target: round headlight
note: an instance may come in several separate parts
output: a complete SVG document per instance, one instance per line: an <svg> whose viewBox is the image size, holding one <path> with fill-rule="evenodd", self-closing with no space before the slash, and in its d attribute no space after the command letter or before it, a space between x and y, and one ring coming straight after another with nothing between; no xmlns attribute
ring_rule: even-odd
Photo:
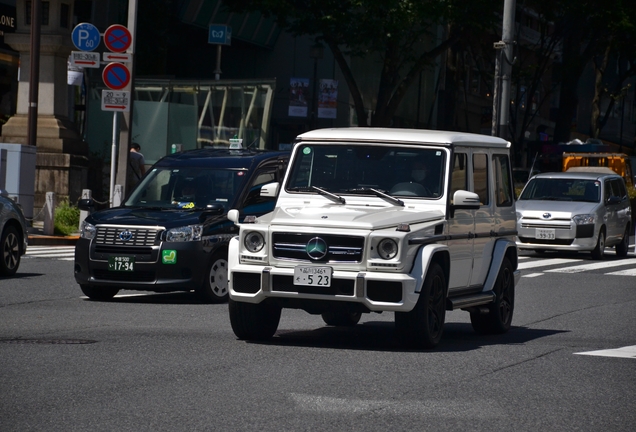
<svg viewBox="0 0 636 432"><path fill-rule="evenodd" d="M257 232L250 232L245 235L244 244L247 250L252 253L259 252L264 246L265 242L263 237L261 233Z"/></svg>
<svg viewBox="0 0 636 432"><path fill-rule="evenodd" d="M385 238L379 242L377 250L378 253L381 258L386 260L393 259L397 255L398 251L398 245L393 239Z"/></svg>

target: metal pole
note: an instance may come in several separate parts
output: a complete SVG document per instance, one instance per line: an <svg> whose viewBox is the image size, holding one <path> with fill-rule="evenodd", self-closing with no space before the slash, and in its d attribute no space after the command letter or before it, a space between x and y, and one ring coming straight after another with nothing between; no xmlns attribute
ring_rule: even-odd
<svg viewBox="0 0 636 432"><path fill-rule="evenodd" d="M115 185L116 165L117 147L117 143L118 121L117 111L113 111L113 116L112 142L111 151L111 160L110 183L110 200L109 198L110 207L113 207L113 201Z"/></svg>
<svg viewBox="0 0 636 432"><path fill-rule="evenodd" d="M36 146L37 142L37 125L38 109L39 87L40 51L41 17L41 0L33 0L31 3L31 30L30 61L29 94L28 120L27 141L28 145Z"/></svg>
<svg viewBox="0 0 636 432"><path fill-rule="evenodd" d="M501 62L501 100L500 107L499 136L505 139L509 139L509 134L508 127L509 119L511 76L513 54L515 14L516 0L505 0L504 5L504 10L502 40L505 44L503 51L503 58Z"/></svg>
<svg viewBox="0 0 636 432"><path fill-rule="evenodd" d="M122 112L122 120L119 135L119 150L116 179L118 184L123 187L123 194L127 193L125 186L127 177L128 167L128 155L131 142L132 119L134 110L134 105L135 55L136 34L137 12L137 6L138 0L129 0L128 5L128 21L127 28L131 34L132 42L130 48L126 51L131 54L130 70L131 74L131 82L127 88L122 90L130 90L130 112Z"/></svg>
<svg viewBox="0 0 636 432"><path fill-rule="evenodd" d="M216 61L215 78L215 80L220 80L220 74L222 73L221 68L221 61L222 45L218 44L217 46Z"/></svg>

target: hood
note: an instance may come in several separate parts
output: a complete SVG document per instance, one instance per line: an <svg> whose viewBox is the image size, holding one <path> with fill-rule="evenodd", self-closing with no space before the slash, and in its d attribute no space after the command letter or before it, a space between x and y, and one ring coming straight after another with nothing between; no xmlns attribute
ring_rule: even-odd
<svg viewBox="0 0 636 432"><path fill-rule="evenodd" d="M569 201L554 201L532 200L520 200L516 202L516 210L526 216L532 216L541 217L542 214L546 212L551 213L553 218L556 217L566 217L568 218L574 215L594 213L600 203L575 202Z"/></svg>
<svg viewBox="0 0 636 432"><path fill-rule="evenodd" d="M443 212L435 207L424 208L420 207L416 208L412 207L352 205L291 205L282 207L277 207L272 216L271 223L275 225L289 225L337 228L364 229L369 230L380 229L395 226L400 223L414 224L444 218Z"/></svg>
<svg viewBox="0 0 636 432"><path fill-rule="evenodd" d="M207 218L202 216L206 210L196 210L168 209L161 210L138 207L118 207L95 212L86 218L87 222L94 224L107 224L131 226L162 226L169 229L176 227L202 223ZM220 215L213 218L215 220L225 217L225 215Z"/></svg>

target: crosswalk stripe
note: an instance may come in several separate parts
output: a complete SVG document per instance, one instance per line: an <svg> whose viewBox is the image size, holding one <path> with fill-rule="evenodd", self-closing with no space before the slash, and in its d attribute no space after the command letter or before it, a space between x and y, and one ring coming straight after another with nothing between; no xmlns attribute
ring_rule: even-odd
<svg viewBox="0 0 636 432"><path fill-rule="evenodd" d="M518 263L518 269L522 270L532 268L562 264L575 262L579 262L582 260L580 259L553 258L555 259L544 259L528 262Z"/></svg>
<svg viewBox="0 0 636 432"><path fill-rule="evenodd" d="M630 265L636 263L636 258L632 259L627 259L612 261L603 261L580 265L555 269L549 269L545 272L570 273L576 273L591 270Z"/></svg>
<svg viewBox="0 0 636 432"><path fill-rule="evenodd" d="M636 268L632 268L634 269L630 269L622 270L614 272L606 273L608 275L627 276L636 276Z"/></svg>
<svg viewBox="0 0 636 432"><path fill-rule="evenodd" d="M69 252L67 253L46 253L32 254L28 254L26 255L32 257L36 258L40 258L61 257L74 257L74 252Z"/></svg>
<svg viewBox="0 0 636 432"><path fill-rule="evenodd" d="M630 358L636 359L636 346L629 346L615 349L601 350L583 352L573 353L578 355L599 356L609 357Z"/></svg>

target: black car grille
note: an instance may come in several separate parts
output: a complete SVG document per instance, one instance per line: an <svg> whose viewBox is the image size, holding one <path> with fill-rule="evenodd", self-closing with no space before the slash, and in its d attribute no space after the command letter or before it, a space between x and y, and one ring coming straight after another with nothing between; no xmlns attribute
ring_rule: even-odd
<svg viewBox="0 0 636 432"><path fill-rule="evenodd" d="M535 244L554 245L571 245L574 239L555 239L551 240L545 239L538 239L529 237L525 237L519 236L519 240L523 243Z"/></svg>
<svg viewBox="0 0 636 432"><path fill-rule="evenodd" d="M107 245L125 247L127 251L128 248L153 246L158 243L158 235L161 230L153 228L131 228L123 226L121 227L107 227L97 226L95 241L94 241L96 245ZM126 241L119 237L122 232L130 232L132 235L130 239ZM141 252L145 253L149 252Z"/></svg>
<svg viewBox="0 0 636 432"><path fill-rule="evenodd" d="M273 256L278 259L286 259L299 261L325 263L329 262L352 263L360 263L363 257L364 243L364 237L323 234L283 233L274 233L272 238L273 244ZM311 259L307 252L307 245L309 241L316 238L321 238L326 244L327 248L325 256L318 259Z"/></svg>
<svg viewBox="0 0 636 432"><path fill-rule="evenodd" d="M136 282L154 282L156 278L154 271L145 271L123 272L117 272L105 270L100 270L94 269L93 274L94 278L98 280L113 281Z"/></svg>

